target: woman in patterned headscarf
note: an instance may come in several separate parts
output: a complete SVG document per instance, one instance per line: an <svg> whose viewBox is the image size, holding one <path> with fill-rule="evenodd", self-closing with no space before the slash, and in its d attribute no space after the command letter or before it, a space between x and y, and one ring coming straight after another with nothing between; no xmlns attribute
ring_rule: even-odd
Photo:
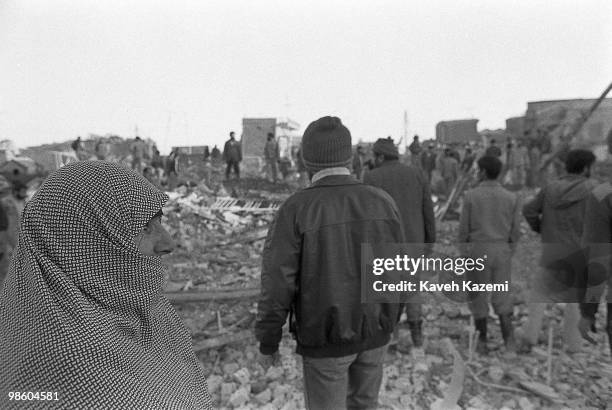
<svg viewBox="0 0 612 410"><path fill-rule="evenodd" d="M203 370L192 349L190 335L162 292L164 278L160 255L171 250L173 246L159 220L167 196L134 172L104 161L86 161L67 165L49 176L24 210L21 233L0 300L0 408L19 407L33 400L46 407L87 409L91 408L204 409L212 407Z"/></svg>

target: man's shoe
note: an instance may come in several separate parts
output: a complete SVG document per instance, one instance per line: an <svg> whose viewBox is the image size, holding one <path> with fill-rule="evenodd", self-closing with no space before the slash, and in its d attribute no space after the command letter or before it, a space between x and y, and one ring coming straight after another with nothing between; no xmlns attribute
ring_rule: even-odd
<svg viewBox="0 0 612 410"><path fill-rule="evenodd" d="M487 317L483 318L474 320L475 328L479 333L478 340L476 348L476 352L481 355L488 355L487 338Z"/></svg>
<svg viewBox="0 0 612 410"><path fill-rule="evenodd" d="M409 321L408 323L411 334L412 342L413 342L413 346L419 348L423 346L423 342L424 340L422 330L422 320L416 321Z"/></svg>
<svg viewBox="0 0 612 410"><path fill-rule="evenodd" d="M517 348L516 342L514 336L514 331L512 321L512 314L505 314L499 316L501 329L502 334L506 348L507 352L516 352Z"/></svg>

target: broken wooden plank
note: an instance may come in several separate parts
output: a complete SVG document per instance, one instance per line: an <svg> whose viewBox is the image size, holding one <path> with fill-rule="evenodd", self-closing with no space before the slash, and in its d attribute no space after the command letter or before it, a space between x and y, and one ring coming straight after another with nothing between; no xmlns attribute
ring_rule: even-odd
<svg viewBox="0 0 612 410"><path fill-rule="evenodd" d="M462 393L464 384L465 374L465 365L463 359L455 347L450 338L445 338L444 341L452 355L454 359L453 362L453 371L451 376L451 380L444 394L443 400L441 404L441 408L448 409L458 408L458 401Z"/></svg>
<svg viewBox="0 0 612 410"><path fill-rule="evenodd" d="M220 347L229 344L238 342L249 339L254 336L253 330L244 330L235 333L231 333L206 340L196 343L193 347L194 351L199 351L211 349Z"/></svg>
<svg viewBox="0 0 612 410"><path fill-rule="evenodd" d="M260 288L245 288L243 289L230 289L226 290L222 289L197 292L166 292L165 295L172 303L182 303L199 302L214 301L238 299L247 299L256 297L260 295Z"/></svg>

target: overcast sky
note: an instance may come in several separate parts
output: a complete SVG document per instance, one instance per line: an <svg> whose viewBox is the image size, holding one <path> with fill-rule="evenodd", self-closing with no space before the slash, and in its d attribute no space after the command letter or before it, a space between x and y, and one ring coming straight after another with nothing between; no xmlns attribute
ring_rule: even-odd
<svg viewBox="0 0 612 410"><path fill-rule="evenodd" d="M290 117L305 126L322 115L338 115L349 128L355 141L402 135L404 110L408 112L410 135L417 133L426 138L434 136L435 124L444 119L479 118L479 129L504 127L506 118L523 114L527 101L597 97L612 80L612 4L609 0L539 1L335 1L230 1L226 0L186 1L0 0L0 139L11 138L21 147L74 138L78 135L114 133L131 138L137 125L140 134L157 140L163 154L173 145L222 144L231 129L240 134L242 117Z"/></svg>

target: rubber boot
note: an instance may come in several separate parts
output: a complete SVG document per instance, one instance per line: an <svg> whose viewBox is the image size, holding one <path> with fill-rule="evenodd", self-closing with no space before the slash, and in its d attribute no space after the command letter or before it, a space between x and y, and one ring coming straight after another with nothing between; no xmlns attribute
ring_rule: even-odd
<svg viewBox="0 0 612 410"><path fill-rule="evenodd" d="M508 352L516 352L516 342L514 336L514 331L512 321L512 314L507 314L499 315L500 324L502 336L504 340L504 343Z"/></svg>
<svg viewBox="0 0 612 410"><path fill-rule="evenodd" d="M487 317L483 318L474 320L475 327L479 334L478 341L476 349L477 353L484 355L488 355L487 340Z"/></svg>
<svg viewBox="0 0 612 410"><path fill-rule="evenodd" d="M612 303L608 303L607 306L607 323L606 330L608 335L608 339L611 357L612 355Z"/></svg>
<svg viewBox="0 0 612 410"><path fill-rule="evenodd" d="M409 321L408 324L410 329L412 341L414 346L415 347L419 348L423 346L423 344L422 321L420 320L416 321Z"/></svg>

